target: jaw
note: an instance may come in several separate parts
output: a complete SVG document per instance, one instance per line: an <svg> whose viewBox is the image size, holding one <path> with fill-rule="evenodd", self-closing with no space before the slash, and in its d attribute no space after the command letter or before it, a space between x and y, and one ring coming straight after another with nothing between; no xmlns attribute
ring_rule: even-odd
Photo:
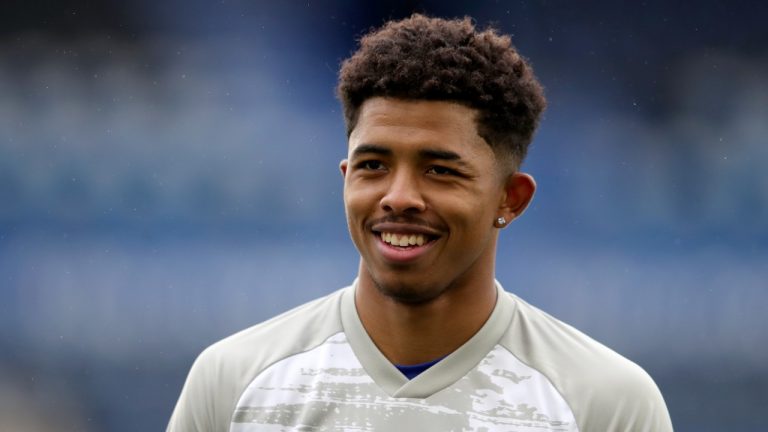
<svg viewBox="0 0 768 432"><path fill-rule="evenodd" d="M441 296L444 291L439 282L430 277L424 278L425 272L429 271L422 268L414 268L410 266L404 266L400 269L391 267L383 270L372 265L363 258L360 262L359 277L359 285L362 291L368 294L364 296L379 306L391 303L403 305L418 305L430 302Z"/></svg>

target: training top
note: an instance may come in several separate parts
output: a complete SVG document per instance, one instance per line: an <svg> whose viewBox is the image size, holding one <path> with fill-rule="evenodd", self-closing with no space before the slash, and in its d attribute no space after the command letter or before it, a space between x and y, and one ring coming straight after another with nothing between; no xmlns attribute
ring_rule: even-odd
<svg viewBox="0 0 768 432"><path fill-rule="evenodd" d="M166 431L170 432L351 431L444 432L448 431L505 432L580 431L597 432L628 431L667 432L673 429L662 395L648 374L635 364L587 336L503 290L497 282L498 297L493 312L480 330L468 342L410 381L378 349L363 328L354 304L354 284L217 342L203 351L193 364Z"/></svg>

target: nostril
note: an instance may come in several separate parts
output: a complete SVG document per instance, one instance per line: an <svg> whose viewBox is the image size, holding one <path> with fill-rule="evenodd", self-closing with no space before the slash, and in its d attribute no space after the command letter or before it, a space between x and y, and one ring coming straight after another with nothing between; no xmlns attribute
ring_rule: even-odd
<svg viewBox="0 0 768 432"><path fill-rule="evenodd" d="M424 201L418 193L412 193L396 194L398 195L389 194L381 199L380 204L382 209L388 212L394 212L398 213L403 212L423 212L426 206Z"/></svg>

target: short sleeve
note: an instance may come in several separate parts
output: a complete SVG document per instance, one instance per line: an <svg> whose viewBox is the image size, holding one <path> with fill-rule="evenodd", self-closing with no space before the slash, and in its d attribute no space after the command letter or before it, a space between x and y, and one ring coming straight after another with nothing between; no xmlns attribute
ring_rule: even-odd
<svg viewBox="0 0 768 432"><path fill-rule="evenodd" d="M214 426L214 407L209 397L214 391L211 385L211 378L213 366L213 360L209 350L202 352L195 361L188 375L166 430L166 432L212 432L216 430Z"/></svg>

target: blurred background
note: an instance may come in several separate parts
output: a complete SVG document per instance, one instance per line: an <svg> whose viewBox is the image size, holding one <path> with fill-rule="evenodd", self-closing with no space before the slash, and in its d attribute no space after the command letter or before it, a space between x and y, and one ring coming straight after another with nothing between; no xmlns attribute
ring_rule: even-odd
<svg viewBox="0 0 768 432"><path fill-rule="evenodd" d="M481 27L492 24L513 37L513 42L531 62L547 90L549 106L524 168L538 179L539 191L529 212L503 232L496 275L506 288L636 361L653 375L666 399L677 431L764 431L768 398L768 86L768 3L754 1L644 2L490 1L323 1L283 2L220 0L52 1L6 2L0 8L0 394L0 431L163 431L194 356L216 340L353 281L358 256L346 233L338 161L346 154L343 124L334 90L338 67L364 31L415 11L447 17L473 16Z"/></svg>

